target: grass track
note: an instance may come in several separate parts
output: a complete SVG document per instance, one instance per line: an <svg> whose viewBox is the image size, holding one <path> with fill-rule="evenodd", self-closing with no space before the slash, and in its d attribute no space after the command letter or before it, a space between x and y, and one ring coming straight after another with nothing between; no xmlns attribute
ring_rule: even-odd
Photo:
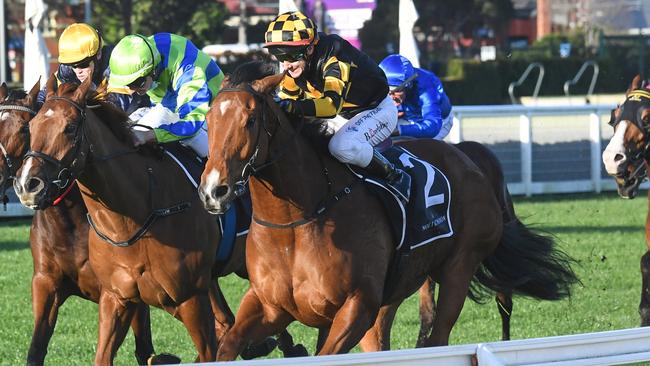
<svg viewBox="0 0 650 366"><path fill-rule="evenodd" d="M519 197L514 201L518 215L526 223L555 235L561 247L577 260L575 269L584 285L575 287L572 299L552 303L516 298L512 321L512 338L517 339L620 329L638 326L639 318L637 310L641 283L639 269L639 258L646 250L643 227L648 203L644 197L629 201L620 199L613 192L600 195L553 195L528 198ZM13 365L24 364L32 330L32 323L30 286L32 267L32 261L28 246L29 220L6 220L0 222L0 330L0 365ZM97 305L77 298L70 298L62 308L46 361L50 365L87 365L92 363L97 333ZM499 340L500 336L500 319L493 301L481 306L468 301L452 333L451 345ZM157 350L178 354L186 363L194 360L195 352L190 340L181 324L156 308L152 314L154 341ZM392 349L413 348L419 323L417 312L417 296L411 296L401 307L393 328ZM239 299L247 287L247 283L233 276L220 280L232 308L237 308ZM290 328L291 333L313 353L317 331L293 323ZM130 332L116 359L116 365L135 365L133 339ZM277 350L271 356L279 357Z"/></svg>

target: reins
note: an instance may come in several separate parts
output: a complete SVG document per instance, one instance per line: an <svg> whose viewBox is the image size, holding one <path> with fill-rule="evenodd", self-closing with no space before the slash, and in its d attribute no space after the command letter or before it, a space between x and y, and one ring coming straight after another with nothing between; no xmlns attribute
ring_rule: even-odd
<svg viewBox="0 0 650 366"><path fill-rule="evenodd" d="M355 179L336 193L332 195L332 190L333 184L330 178L328 170L319 154L315 154L319 157L327 183L328 190L327 195L311 213L298 220L287 223L275 223L261 219L253 214L252 217L253 221L263 226L279 229L293 228L306 224L315 220L326 213L333 205L351 193L353 186L360 182L360 179ZM245 84L244 87L230 88L224 88L218 93L227 92L245 92L253 96L258 102L263 101L257 105L268 107L277 119L281 128L288 131L293 131L290 139L295 139L300 133L305 124L303 119L297 128L293 128L285 113L279 107L270 94L263 95L254 90L250 84ZM242 179L236 182L237 188L235 194L239 196L243 191L251 176L254 176L264 169L274 164L288 152L292 144L284 144L277 152L270 154L272 157L265 162L257 166L253 165L258 155L260 143L258 134L255 144L256 147L254 152L247 162L242 172ZM267 114L263 111L258 114L262 115L262 125L270 139L268 143L270 148L273 137L276 135L277 130L271 133L266 129L265 119ZM272 190L267 186L268 191Z"/></svg>

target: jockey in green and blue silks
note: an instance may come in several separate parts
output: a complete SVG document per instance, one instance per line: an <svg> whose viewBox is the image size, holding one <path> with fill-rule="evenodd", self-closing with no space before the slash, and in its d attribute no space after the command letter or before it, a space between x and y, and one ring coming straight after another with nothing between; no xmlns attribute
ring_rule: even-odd
<svg viewBox="0 0 650 366"><path fill-rule="evenodd" d="M207 156L207 137L205 119L211 103L221 86L224 76L220 68L208 55L201 51L190 41L184 37L168 33L159 33L152 36L130 35L123 38L115 47L110 57L109 91L114 92L147 94L153 106L140 119L138 123L152 127L153 130L144 131L134 130L134 142L135 146L154 141L161 143L180 140L184 144L191 147L202 157Z"/></svg>
<svg viewBox="0 0 650 366"><path fill-rule="evenodd" d="M447 136L453 124L452 107L440 80L434 73L424 69L414 67L406 57L397 54L393 54L386 57L379 65L386 75L388 82L391 96L397 106L399 119L396 133L400 136L407 136L419 138L432 138L440 140Z"/></svg>

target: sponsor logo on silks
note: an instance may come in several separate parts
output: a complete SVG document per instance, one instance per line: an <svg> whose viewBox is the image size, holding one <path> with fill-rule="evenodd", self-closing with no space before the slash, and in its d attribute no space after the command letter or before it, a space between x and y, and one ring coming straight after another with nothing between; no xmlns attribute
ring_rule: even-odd
<svg viewBox="0 0 650 366"><path fill-rule="evenodd" d="M370 141L377 133L383 129L387 129L388 125L386 122L382 121L375 127L377 128L372 128L370 129L366 132L364 134L366 141Z"/></svg>

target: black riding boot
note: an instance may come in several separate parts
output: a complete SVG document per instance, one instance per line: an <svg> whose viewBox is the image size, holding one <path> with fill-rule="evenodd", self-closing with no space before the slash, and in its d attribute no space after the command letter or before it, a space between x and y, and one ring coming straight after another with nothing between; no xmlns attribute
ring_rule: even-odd
<svg viewBox="0 0 650 366"><path fill-rule="evenodd" d="M375 149L373 152L372 160L366 168L367 171L371 174L387 181L387 183L400 193L407 202L410 196L411 177L401 169L397 168L390 162L379 152Z"/></svg>

